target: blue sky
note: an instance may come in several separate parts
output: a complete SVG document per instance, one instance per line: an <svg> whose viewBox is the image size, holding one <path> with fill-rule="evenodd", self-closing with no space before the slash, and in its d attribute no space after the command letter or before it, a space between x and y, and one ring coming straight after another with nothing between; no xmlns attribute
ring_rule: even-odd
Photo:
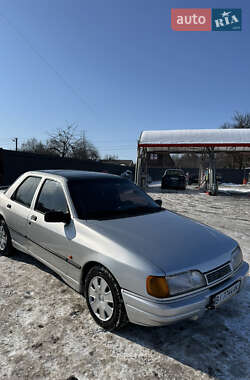
<svg viewBox="0 0 250 380"><path fill-rule="evenodd" d="M202 1L202 8L242 8L242 32L176 32L171 30L171 8L201 7L201 1L127 0L0 0L0 148L15 149L11 138L18 137L20 144L28 138L35 137L44 141L58 128L65 127L67 123L77 123L79 135L84 131L85 135L99 150L101 154L118 154L119 158L135 160L137 140L142 130L217 128L232 117L234 111L250 112L250 25L250 6L248 1Z"/></svg>

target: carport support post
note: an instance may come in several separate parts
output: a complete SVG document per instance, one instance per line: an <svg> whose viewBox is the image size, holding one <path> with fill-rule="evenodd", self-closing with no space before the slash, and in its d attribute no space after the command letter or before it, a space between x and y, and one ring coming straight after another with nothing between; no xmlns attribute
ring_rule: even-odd
<svg viewBox="0 0 250 380"><path fill-rule="evenodd" d="M201 156L199 171L198 184L200 188L204 188L205 184L204 186L205 170L205 164L206 154L203 152Z"/></svg>
<svg viewBox="0 0 250 380"><path fill-rule="evenodd" d="M209 158L208 177L208 191L209 195L217 195L218 189L216 178L216 168L215 161L214 148L212 147L213 148L209 148L208 152Z"/></svg>
<svg viewBox="0 0 250 380"><path fill-rule="evenodd" d="M141 147L140 149L138 145L137 152L137 159L135 171L135 184L139 186L140 186L141 178Z"/></svg>
<svg viewBox="0 0 250 380"><path fill-rule="evenodd" d="M142 152L141 169L141 181L140 186L144 189L146 188L147 184L147 169L148 165L147 160L147 152L146 148L143 148Z"/></svg>
<svg viewBox="0 0 250 380"><path fill-rule="evenodd" d="M138 147L138 152L136 168L135 183L139 186L143 188L146 188L147 180L147 153L145 148L142 148Z"/></svg>

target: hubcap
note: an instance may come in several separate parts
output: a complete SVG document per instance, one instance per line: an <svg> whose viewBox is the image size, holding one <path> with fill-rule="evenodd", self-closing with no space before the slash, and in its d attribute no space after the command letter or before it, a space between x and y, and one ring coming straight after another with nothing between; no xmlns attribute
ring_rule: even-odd
<svg viewBox="0 0 250 380"><path fill-rule="evenodd" d="M102 277L96 276L91 279L88 290L88 297L91 308L94 313L100 320L104 321L108 321L112 317L114 309L114 305L112 293L108 284Z"/></svg>
<svg viewBox="0 0 250 380"><path fill-rule="evenodd" d="M3 226L4 225L0 225L0 251L4 251L7 245L7 235L5 230Z"/></svg>

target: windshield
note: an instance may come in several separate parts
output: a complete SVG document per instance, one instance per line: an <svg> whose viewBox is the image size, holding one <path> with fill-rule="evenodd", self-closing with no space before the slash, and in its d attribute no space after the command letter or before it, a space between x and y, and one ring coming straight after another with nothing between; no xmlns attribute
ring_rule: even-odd
<svg viewBox="0 0 250 380"><path fill-rule="evenodd" d="M166 170L165 174L167 175L171 175L176 176L184 175L184 172L181 170Z"/></svg>
<svg viewBox="0 0 250 380"><path fill-rule="evenodd" d="M68 181L68 186L70 194L79 218L82 219L108 219L133 216L148 213L156 212L163 209L157 204L146 194L142 190L132 183L125 179L119 178L109 178L104 178L82 179Z"/></svg>

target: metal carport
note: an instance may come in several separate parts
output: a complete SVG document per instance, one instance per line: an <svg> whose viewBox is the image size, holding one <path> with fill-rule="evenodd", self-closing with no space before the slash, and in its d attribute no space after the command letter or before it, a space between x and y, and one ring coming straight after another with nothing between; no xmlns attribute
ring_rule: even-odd
<svg viewBox="0 0 250 380"><path fill-rule="evenodd" d="M137 160L135 178L136 184L142 187L145 187L147 183L149 155L152 153L162 152L173 153L181 153L194 152L209 156L209 166L208 171L209 175L208 192L213 195L217 194L217 189L215 169L215 160L214 153L221 152L250 152L250 129L200 129L198 130L166 130L144 131L141 133L138 144Z"/></svg>

